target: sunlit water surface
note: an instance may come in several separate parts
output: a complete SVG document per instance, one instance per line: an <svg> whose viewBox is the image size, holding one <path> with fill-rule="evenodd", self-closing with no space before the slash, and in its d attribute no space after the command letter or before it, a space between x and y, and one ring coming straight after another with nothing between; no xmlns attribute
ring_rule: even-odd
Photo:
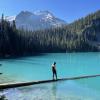
<svg viewBox="0 0 100 100"><path fill-rule="evenodd" d="M4 73L1 75L0 76L0 83L15 82L26 81L43 80L52 79L51 65L55 60L57 64L57 66L58 78L69 77L77 76L88 75L100 74L100 53L49 53L51 54L44 54L36 56L23 58L13 59L5 60L1 60L0 62L2 65L0 68L0 72ZM0 92L0 94L5 94L8 100L100 100L100 77L96 77L98 78L93 78L76 80L72 80L59 82L43 84L35 85L30 86L26 87L17 88L5 90Z"/></svg>

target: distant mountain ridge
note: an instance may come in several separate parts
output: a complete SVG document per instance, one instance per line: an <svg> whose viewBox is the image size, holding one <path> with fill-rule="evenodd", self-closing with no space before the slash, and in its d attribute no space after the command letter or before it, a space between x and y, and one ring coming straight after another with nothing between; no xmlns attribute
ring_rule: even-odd
<svg viewBox="0 0 100 100"><path fill-rule="evenodd" d="M34 30L47 29L53 27L60 27L67 24L66 22L54 16L51 12L47 11L36 11L32 13L33 12L26 11L22 11L16 16L7 16L5 19L8 21L12 22L14 19L16 23L16 27L19 29L24 28L22 29L29 30Z"/></svg>
<svg viewBox="0 0 100 100"><path fill-rule="evenodd" d="M18 16L18 20L21 20L23 24L27 22L28 24L33 25L33 17L37 23L37 20L41 18L41 17L47 19L46 23L47 22L49 18L49 20L51 23L53 18L54 19L53 15L46 14L49 12L37 12L33 13L29 12L21 12L16 18L14 17L7 17L12 23L12 20L10 20L15 18L15 20L11 25L9 22L3 19L5 18L2 13L2 15L0 23L0 57L7 57L22 56L33 55L37 53L41 53L60 52L88 52L99 51L100 53L100 10L88 15L87 16L75 21L75 22L68 24L65 26L49 29L43 30L34 31L20 30L16 28L15 22ZM36 14L38 15L38 17L33 15ZM40 19L43 20L43 26L44 24L44 19ZM32 20L27 20L30 18L31 19L32 17ZM32 24L30 24L31 22L32 21ZM39 22L41 22L40 20Z"/></svg>

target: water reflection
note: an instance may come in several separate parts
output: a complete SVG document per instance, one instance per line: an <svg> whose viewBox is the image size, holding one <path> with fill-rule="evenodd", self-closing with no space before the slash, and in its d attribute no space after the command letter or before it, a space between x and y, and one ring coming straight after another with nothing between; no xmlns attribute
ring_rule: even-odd
<svg viewBox="0 0 100 100"><path fill-rule="evenodd" d="M95 91L90 88L88 88L83 85L78 84L77 82L71 81L67 81L65 82L57 82L46 84L32 85L34 86L23 87L12 89L5 90L2 92L0 92L2 96L4 93L5 95L6 96L8 100L100 100L99 92Z"/></svg>
<svg viewBox="0 0 100 100"><path fill-rule="evenodd" d="M57 82L53 82L55 83L52 83L51 92L52 93L51 100L57 100Z"/></svg>

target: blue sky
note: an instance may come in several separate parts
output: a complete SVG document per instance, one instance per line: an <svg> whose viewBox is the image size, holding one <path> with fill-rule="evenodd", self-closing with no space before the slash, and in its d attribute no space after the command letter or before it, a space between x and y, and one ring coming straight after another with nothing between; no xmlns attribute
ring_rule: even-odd
<svg viewBox="0 0 100 100"><path fill-rule="evenodd" d="M90 13L94 12L98 10L100 10L100 0L0 0L0 14L4 13L4 15L8 15L9 16L13 15L17 15L19 12L25 10L23 11L29 10L27 11L32 11L32 12L36 10L47 10L51 12L56 16L59 18L60 18L68 22L69 23L77 19L85 16Z"/></svg>

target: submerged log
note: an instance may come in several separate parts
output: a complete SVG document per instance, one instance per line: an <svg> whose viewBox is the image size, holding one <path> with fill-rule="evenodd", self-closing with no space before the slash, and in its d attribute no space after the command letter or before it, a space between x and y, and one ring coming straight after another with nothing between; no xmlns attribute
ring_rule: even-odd
<svg viewBox="0 0 100 100"><path fill-rule="evenodd" d="M74 80L88 78L99 77L100 75L99 73L98 75L94 75L80 76L67 78L63 78L55 80L46 80L38 81L24 82L12 83L8 83L0 84L0 89L4 89L13 88L25 86L33 85L37 84L48 83L61 81L70 80Z"/></svg>

